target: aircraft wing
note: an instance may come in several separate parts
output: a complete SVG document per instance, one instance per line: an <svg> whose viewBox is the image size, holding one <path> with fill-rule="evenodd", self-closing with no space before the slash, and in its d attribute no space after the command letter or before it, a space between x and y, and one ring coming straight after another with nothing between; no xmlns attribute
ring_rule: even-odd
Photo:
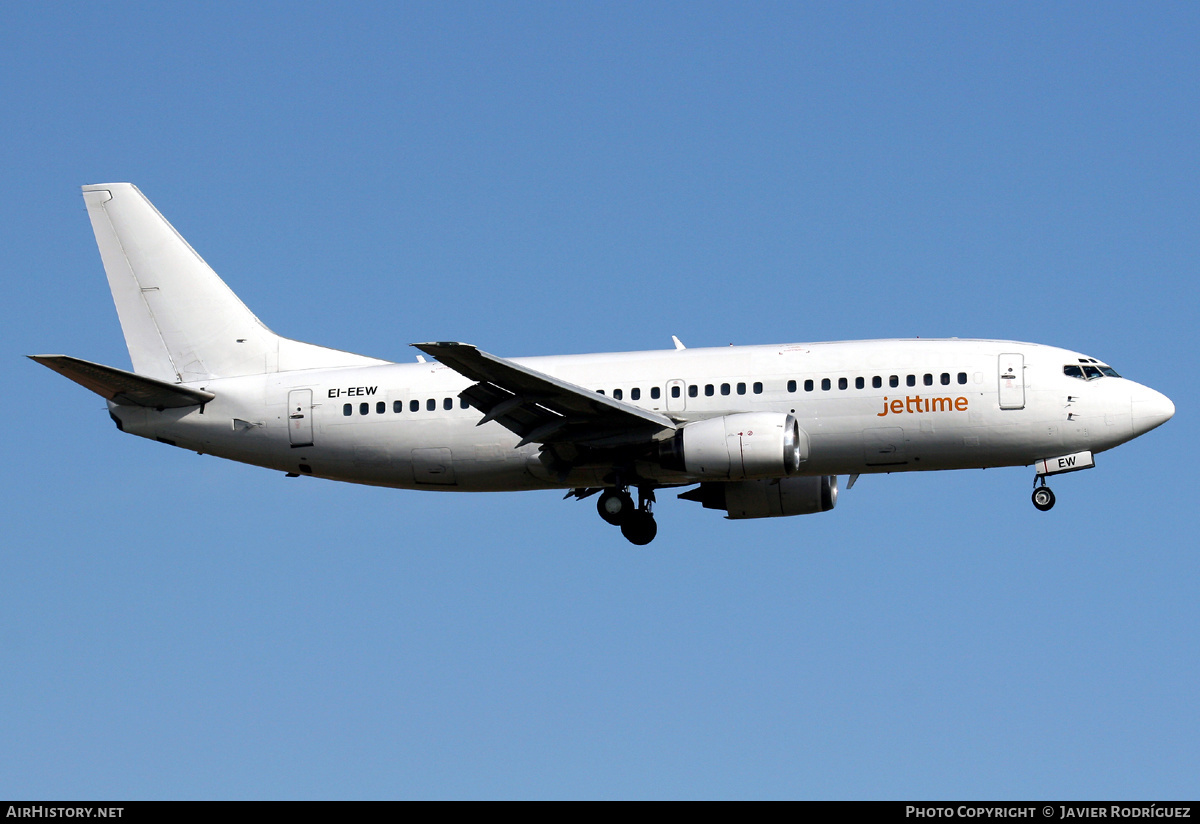
<svg viewBox="0 0 1200 824"><path fill-rule="evenodd" d="M479 424L494 420L521 437L521 443L574 443L582 446L603 447L647 442L664 431L674 432L676 425L669 417L612 398L482 351L469 344L453 342L430 342L411 345L476 383L459 394L472 406L485 414Z"/></svg>
<svg viewBox="0 0 1200 824"><path fill-rule="evenodd" d="M178 408L201 405L216 397L213 393L173 384L111 367L64 355L37 355L30 358L103 397L120 405L132 405L157 408Z"/></svg>

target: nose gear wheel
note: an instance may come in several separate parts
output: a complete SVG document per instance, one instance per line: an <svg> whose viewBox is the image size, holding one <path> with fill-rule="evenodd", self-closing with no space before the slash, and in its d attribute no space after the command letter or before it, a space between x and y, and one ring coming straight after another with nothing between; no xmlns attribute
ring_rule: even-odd
<svg viewBox="0 0 1200 824"><path fill-rule="evenodd" d="M1046 485L1044 476L1038 476L1035 479L1035 488L1032 494L1032 501L1034 506L1040 511L1048 511L1055 505L1055 496L1051 489Z"/></svg>

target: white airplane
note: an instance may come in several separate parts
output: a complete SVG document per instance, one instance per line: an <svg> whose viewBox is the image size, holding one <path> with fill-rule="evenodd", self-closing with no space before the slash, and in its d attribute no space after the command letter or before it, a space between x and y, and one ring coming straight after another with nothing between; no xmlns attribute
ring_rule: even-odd
<svg viewBox="0 0 1200 824"><path fill-rule="evenodd" d="M170 445L299 475L405 489L464 491L563 489L578 500L599 492L597 511L635 544L649 544L658 530L652 513L656 489L697 485L679 496L737 519L798 515L830 510L836 505L839 475L850 475L849 489L860 474L1034 465L1033 505L1044 511L1055 504L1046 476L1094 467L1094 455L1155 429L1175 413L1167 396L1119 376L1109 365L1077 352L1038 344L985 340L885 340L687 349L676 338L673 350L511 359L494 356L462 342L412 344L437 362L395 363L282 338L266 328L132 184L116 183L83 186L84 197L135 371L131 372L57 354L30 357L105 398L118 429Z"/></svg>

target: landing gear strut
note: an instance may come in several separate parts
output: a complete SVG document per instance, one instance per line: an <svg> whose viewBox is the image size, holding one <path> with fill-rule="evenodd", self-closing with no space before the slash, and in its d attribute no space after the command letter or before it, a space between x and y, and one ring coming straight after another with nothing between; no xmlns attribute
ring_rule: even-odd
<svg viewBox="0 0 1200 824"><path fill-rule="evenodd" d="M1033 505L1040 511L1048 511L1055 505L1055 497L1050 488L1046 486L1044 476L1038 475L1035 479L1035 487L1032 496Z"/></svg>

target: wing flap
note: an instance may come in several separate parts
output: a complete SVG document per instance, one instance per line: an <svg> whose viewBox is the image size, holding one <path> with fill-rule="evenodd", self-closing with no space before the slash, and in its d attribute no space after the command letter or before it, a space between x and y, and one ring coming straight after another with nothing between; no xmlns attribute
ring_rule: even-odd
<svg viewBox="0 0 1200 824"><path fill-rule="evenodd" d="M413 343L417 348L476 383L460 394L472 407L484 413L481 424L494 420L521 437L523 443L571 443L590 445L646 442L664 430L674 431L676 425L670 418L612 398L482 351L469 344L450 342Z"/></svg>
<svg viewBox="0 0 1200 824"><path fill-rule="evenodd" d="M64 376L106 399L121 405L132 405L156 408L178 408L201 405L213 399L215 395L209 392L173 384L111 367L64 355L38 355L29 358Z"/></svg>

